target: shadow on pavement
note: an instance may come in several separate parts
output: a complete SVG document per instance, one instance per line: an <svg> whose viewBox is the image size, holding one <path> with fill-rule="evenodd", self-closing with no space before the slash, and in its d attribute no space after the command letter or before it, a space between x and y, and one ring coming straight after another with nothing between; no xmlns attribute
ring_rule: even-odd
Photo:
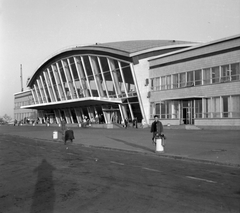
<svg viewBox="0 0 240 213"><path fill-rule="evenodd" d="M55 169L55 168L44 159L43 159L41 163L38 167L34 169L34 172L37 172L38 176L37 182L35 186L35 189L32 200L33 199L31 207L30 213L42 212L49 213L53 213L54 209L55 197L55 193L53 179L53 174L52 174Z"/></svg>
<svg viewBox="0 0 240 213"><path fill-rule="evenodd" d="M155 152L154 148L152 149L142 146L132 143L119 139L107 137L115 141L123 143L127 145L135 148L139 148L147 151L155 153L153 152Z"/></svg>

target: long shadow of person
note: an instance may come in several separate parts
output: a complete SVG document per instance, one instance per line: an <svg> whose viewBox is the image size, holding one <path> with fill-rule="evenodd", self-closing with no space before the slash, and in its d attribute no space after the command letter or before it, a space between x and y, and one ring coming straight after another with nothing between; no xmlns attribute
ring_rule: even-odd
<svg viewBox="0 0 240 213"><path fill-rule="evenodd" d="M30 213L38 213L36 212L42 213L40 212L48 213L52 213L54 209L55 197L55 193L53 179L53 171L56 169L44 159L43 159L41 163L38 167L34 169L34 172L37 172L38 176L37 182L35 186L35 190L33 195L33 199Z"/></svg>

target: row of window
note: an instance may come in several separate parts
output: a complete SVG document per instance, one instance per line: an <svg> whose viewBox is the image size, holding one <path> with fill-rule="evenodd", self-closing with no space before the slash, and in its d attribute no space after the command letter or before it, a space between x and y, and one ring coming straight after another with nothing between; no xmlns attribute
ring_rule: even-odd
<svg viewBox="0 0 240 213"><path fill-rule="evenodd" d="M34 102L32 98L30 101L30 99L26 101L22 101L16 102L14 104L14 109L19 109L22 107L20 106L25 106L34 104Z"/></svg>
<svg viewBox="0 0 240 213"><path fill-rule="evenodd" d="M20 113L14 113L14 119L18 120L16 121L22 121L20 120L24 121L24 119L36 119L37 118L37 114L34 110L34 112L30 112Z"/></svg>
<svg viewBox="0 0 240 213"><path fill-rule="evenodd" d="M160 118L165 119L178 119L186 117L191 118L240 118L240 95L234 95L230 96L223 96L206 98L186 101L182 100L183 101L163 101L159 103L150 103L150 117L153 118L156 114L160 116Z"/></svg>
<svg viewBox="0 0 240 213"><path fill-rule="evenodd" d="M35 103L44 103L74 99L85 97L99 97L116 98L136 96L136 90L130 64L128 63L110 58L91 55L81 55L62 59L52 64L39 75L31 89L34 97Z"/></svg>
<svg viewBox="0 0 240 213"><path fill-rule="evenodd" d="M150 79L150 84L151 90L165 90L181 88L188 87L204 85L220 83L232 81L239 81L240 79L240 64L238 63L233 63L235 64L231 64L219 66L208 68L201 69L193 71L184 72L176 74L168 75L160 77Z"/></svg>

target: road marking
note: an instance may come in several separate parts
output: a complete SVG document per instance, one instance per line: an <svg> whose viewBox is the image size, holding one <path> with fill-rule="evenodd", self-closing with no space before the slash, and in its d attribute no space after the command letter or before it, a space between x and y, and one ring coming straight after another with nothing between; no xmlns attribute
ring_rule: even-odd
<svg viewBox="0 0 240 213"><path fill-rule="evenodd" d="M27 145L23 143L22 143L18 143L25 146Z"/></svg>
<svg viewBox="0 0 240 213"><path fill-rule="evenodd" d="M142 167L142 169L150 171L158 172L162 172L161 171L149 168L145 167Z"/></svg>
<svg viewBox="0 0 240 213"><path fill-rule="evenodd" d="M111 161L109 162L115 164L119 165L123 165L125 164L113 161Z"/></svg>
<svg viewBox="0 0 240 213"><path fill-rule="evenodd" d="M73 153L68 153L66 154L73 155L77 155Z"/></svg>
<svg viewBox="0 0 240 213"><path fill-rule="evenodd" d="M210 180L199 178L190 176L186 176L186 178L197 180L203 181L211 183L217 183L217 182Z"/></svg>

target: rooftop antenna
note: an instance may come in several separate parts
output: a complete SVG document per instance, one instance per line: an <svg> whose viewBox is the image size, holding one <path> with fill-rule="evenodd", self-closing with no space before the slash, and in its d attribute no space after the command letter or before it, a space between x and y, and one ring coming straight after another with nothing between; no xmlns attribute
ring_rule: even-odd
<svg viewBox="0 0 240 213"><path fill-rule="evenodd" d="M23 92L23 84L22 71L22 64L20 64L20 73L21 87L21 92Z"/></svg>

